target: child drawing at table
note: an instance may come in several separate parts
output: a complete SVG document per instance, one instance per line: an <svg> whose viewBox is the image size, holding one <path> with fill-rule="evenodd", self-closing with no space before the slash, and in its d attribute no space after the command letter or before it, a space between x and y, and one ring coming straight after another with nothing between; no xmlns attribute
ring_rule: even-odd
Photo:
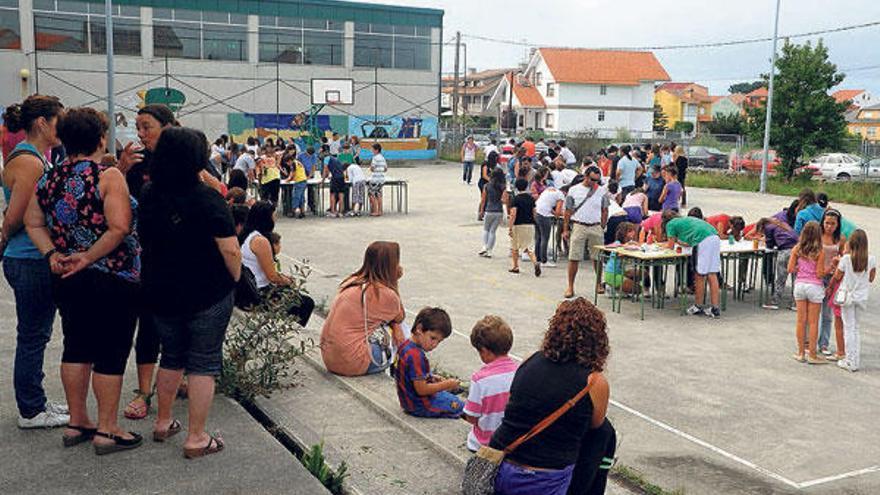
<svg viewBox="0 0 880 495"><path fill-rule="evenodd" d="M634 294L637 285L638 274L635 269L630 269L624 272L620 256L612 256L607 261L604 268L604 275L606 284L615 289L621 290L626 294ZM637 225L630 222L624 222L617 226L614 242L608 245L609 247L632 246L638 246L638 233L639 229Z"/></svg>
<svg viewBox="0 0 880 495"><path fill-rule="evenodd" d="M796 332L797 352L792 356L795 360L812 364L828 364L827 360L822 356L817 355L818 328L820 312L825 293L822 281L824 266L824 253L822 248L821 229L818 223L810 220L804 227L800 235L799 242L792 251L788 266L788 273L796 273L796 278L794 290L797 311L796 326ZM809 342L808 355L806 355L804 329L809 326Z"/></svg>

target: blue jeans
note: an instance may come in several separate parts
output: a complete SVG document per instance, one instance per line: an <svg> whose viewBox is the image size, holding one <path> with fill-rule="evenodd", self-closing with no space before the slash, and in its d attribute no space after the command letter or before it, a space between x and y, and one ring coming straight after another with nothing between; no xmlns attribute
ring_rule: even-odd
<svg viewBox="0 0 880 495"><path fill-rule="evenodd" d="M470 184L472 180L472 176L474 165L474 161L463 161L463 180L469 184Z"/></svg>
<svg viewBox="0 0 880 495"><path fill-rule="evenodd" d="M380 344L373 342L369 343L372 357L367 369L366 374L374 374L383 372L392 364L392 356L385 356L383 348ZM382 366L375 364L383 362L387 358L387 362Z"/></svg>
<svg viewBox="0 0 880 495"><path fill-rule="evenodd" d="M56 308L52 296L52 276L47 262L42 259L30 259L6 257L3 261L4 274L14 293L16 303L17 337L14 367L14 387L16 400L20 415L26 418L30 418L45 410L46 398L42 383L44 376L43 370L44 352L51 337Z"/></svg>
<svg viewBox="0 0 880 495"><path fill-rule="evenodd" d="M294 183L293 190L293 202L292 207L294 210L298 208L302 211L304 211L304 197L307 185L307 181L301 181L303 182Z"/></svg>

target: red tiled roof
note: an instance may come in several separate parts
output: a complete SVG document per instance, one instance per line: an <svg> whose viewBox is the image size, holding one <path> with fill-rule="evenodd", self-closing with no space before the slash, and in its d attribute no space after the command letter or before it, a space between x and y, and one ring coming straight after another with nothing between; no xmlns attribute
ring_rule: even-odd
<svg viewBox="0 0 880 495"><path fill-rule="evenodd" d="M864 92L864 89L845 89L843 90L839 90L833 93L832 95L838 103L843 103L847 101L853 100L855 97Z"/></svg>
<svg viewBox="0 0 880 495"><path fill-rule="evenodd" d="M651 52L599 50L558 48L540 48L539 52L552 73L554 80L559 83L636 85L643 81L669 81L669 75Z"/></svg>
<svg viewBox="0 0 880 495"><path fill-rule="evenodd" d="M686 90L690 86L696 84L692 82L666 82L657 87L657 90L665 90L674 92Z"/></svg>
<svg viewBox="0 0 880 495"><path fill-rule="evenodd" d="M767 88L762 86L754 90L746 95L746 97L752 98L756 97L760 98L764 98L768 97L769 93Z"/></svg>
<svg viewBox="0 0 880 495"><path fill-rule="evenodd" d="M708 94L708 89L701 85L690 82L684 83L665 83L657 87L656 91L665 91L676 96L683 102L700 104L710 102L711 98Z"/></svg>
<svg viewBox="0 0 880 495"><path fill-rule="evenodd" d="M733 103L740 105L743 104L746 99L746 96L740 93L736 93L729 95L729 97Z"/></svg>
<svg viewBox="0 0 880 495"><path fill-rule="evenodd" d="M521 75L513 74L513 93L516 97L521 107L541 108L545 108L545 103L538 89L531 85L525 86L522 84ZM504 80L509 84L510 82L512 73L508 73Z"/></svg>

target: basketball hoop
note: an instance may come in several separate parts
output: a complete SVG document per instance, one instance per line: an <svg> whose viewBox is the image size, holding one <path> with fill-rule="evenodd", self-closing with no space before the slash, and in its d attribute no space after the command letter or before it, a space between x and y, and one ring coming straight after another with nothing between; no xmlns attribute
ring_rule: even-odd
<svg viewBox="0 0 880 495"><path fill-rule="evenodd" d="M337 90L325 90L325 103L328 105L336 105L340 103L341 99L341 91Z"/></svg>
<svg viewBox="0 0 880 495"><path fill-rule="evenodd" d="M354 80L350 79L311 79L311 99L312 105L328 105L333 106L350 105L354 104Z"/></svg>

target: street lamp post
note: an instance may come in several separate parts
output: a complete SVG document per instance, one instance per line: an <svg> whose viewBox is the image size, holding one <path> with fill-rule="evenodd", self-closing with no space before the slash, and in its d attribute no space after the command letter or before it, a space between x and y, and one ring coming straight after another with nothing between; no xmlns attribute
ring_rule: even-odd
<svg viewBox="0 0 880 495"><path fill-rule="evenodd" d="M107 62L107 94L108 116L110 122L108 143L107 147L110 154L115 156L116 148L114 85L114 62L112 12L112 0L105 0L105 39Z"/></svg>
<svg viewBox="0 0 880 495"><path fill-rule="evenodd" d="M762 160L762 167L760 183L760 193L766 193L767 172L769 153L769 143L774 91L774 82L775 66L777 58L777 47L778 31L779 15L781 0L776 0L776 7L771 59L771 65L769 79L768 96L766 110Z"/></svg>

